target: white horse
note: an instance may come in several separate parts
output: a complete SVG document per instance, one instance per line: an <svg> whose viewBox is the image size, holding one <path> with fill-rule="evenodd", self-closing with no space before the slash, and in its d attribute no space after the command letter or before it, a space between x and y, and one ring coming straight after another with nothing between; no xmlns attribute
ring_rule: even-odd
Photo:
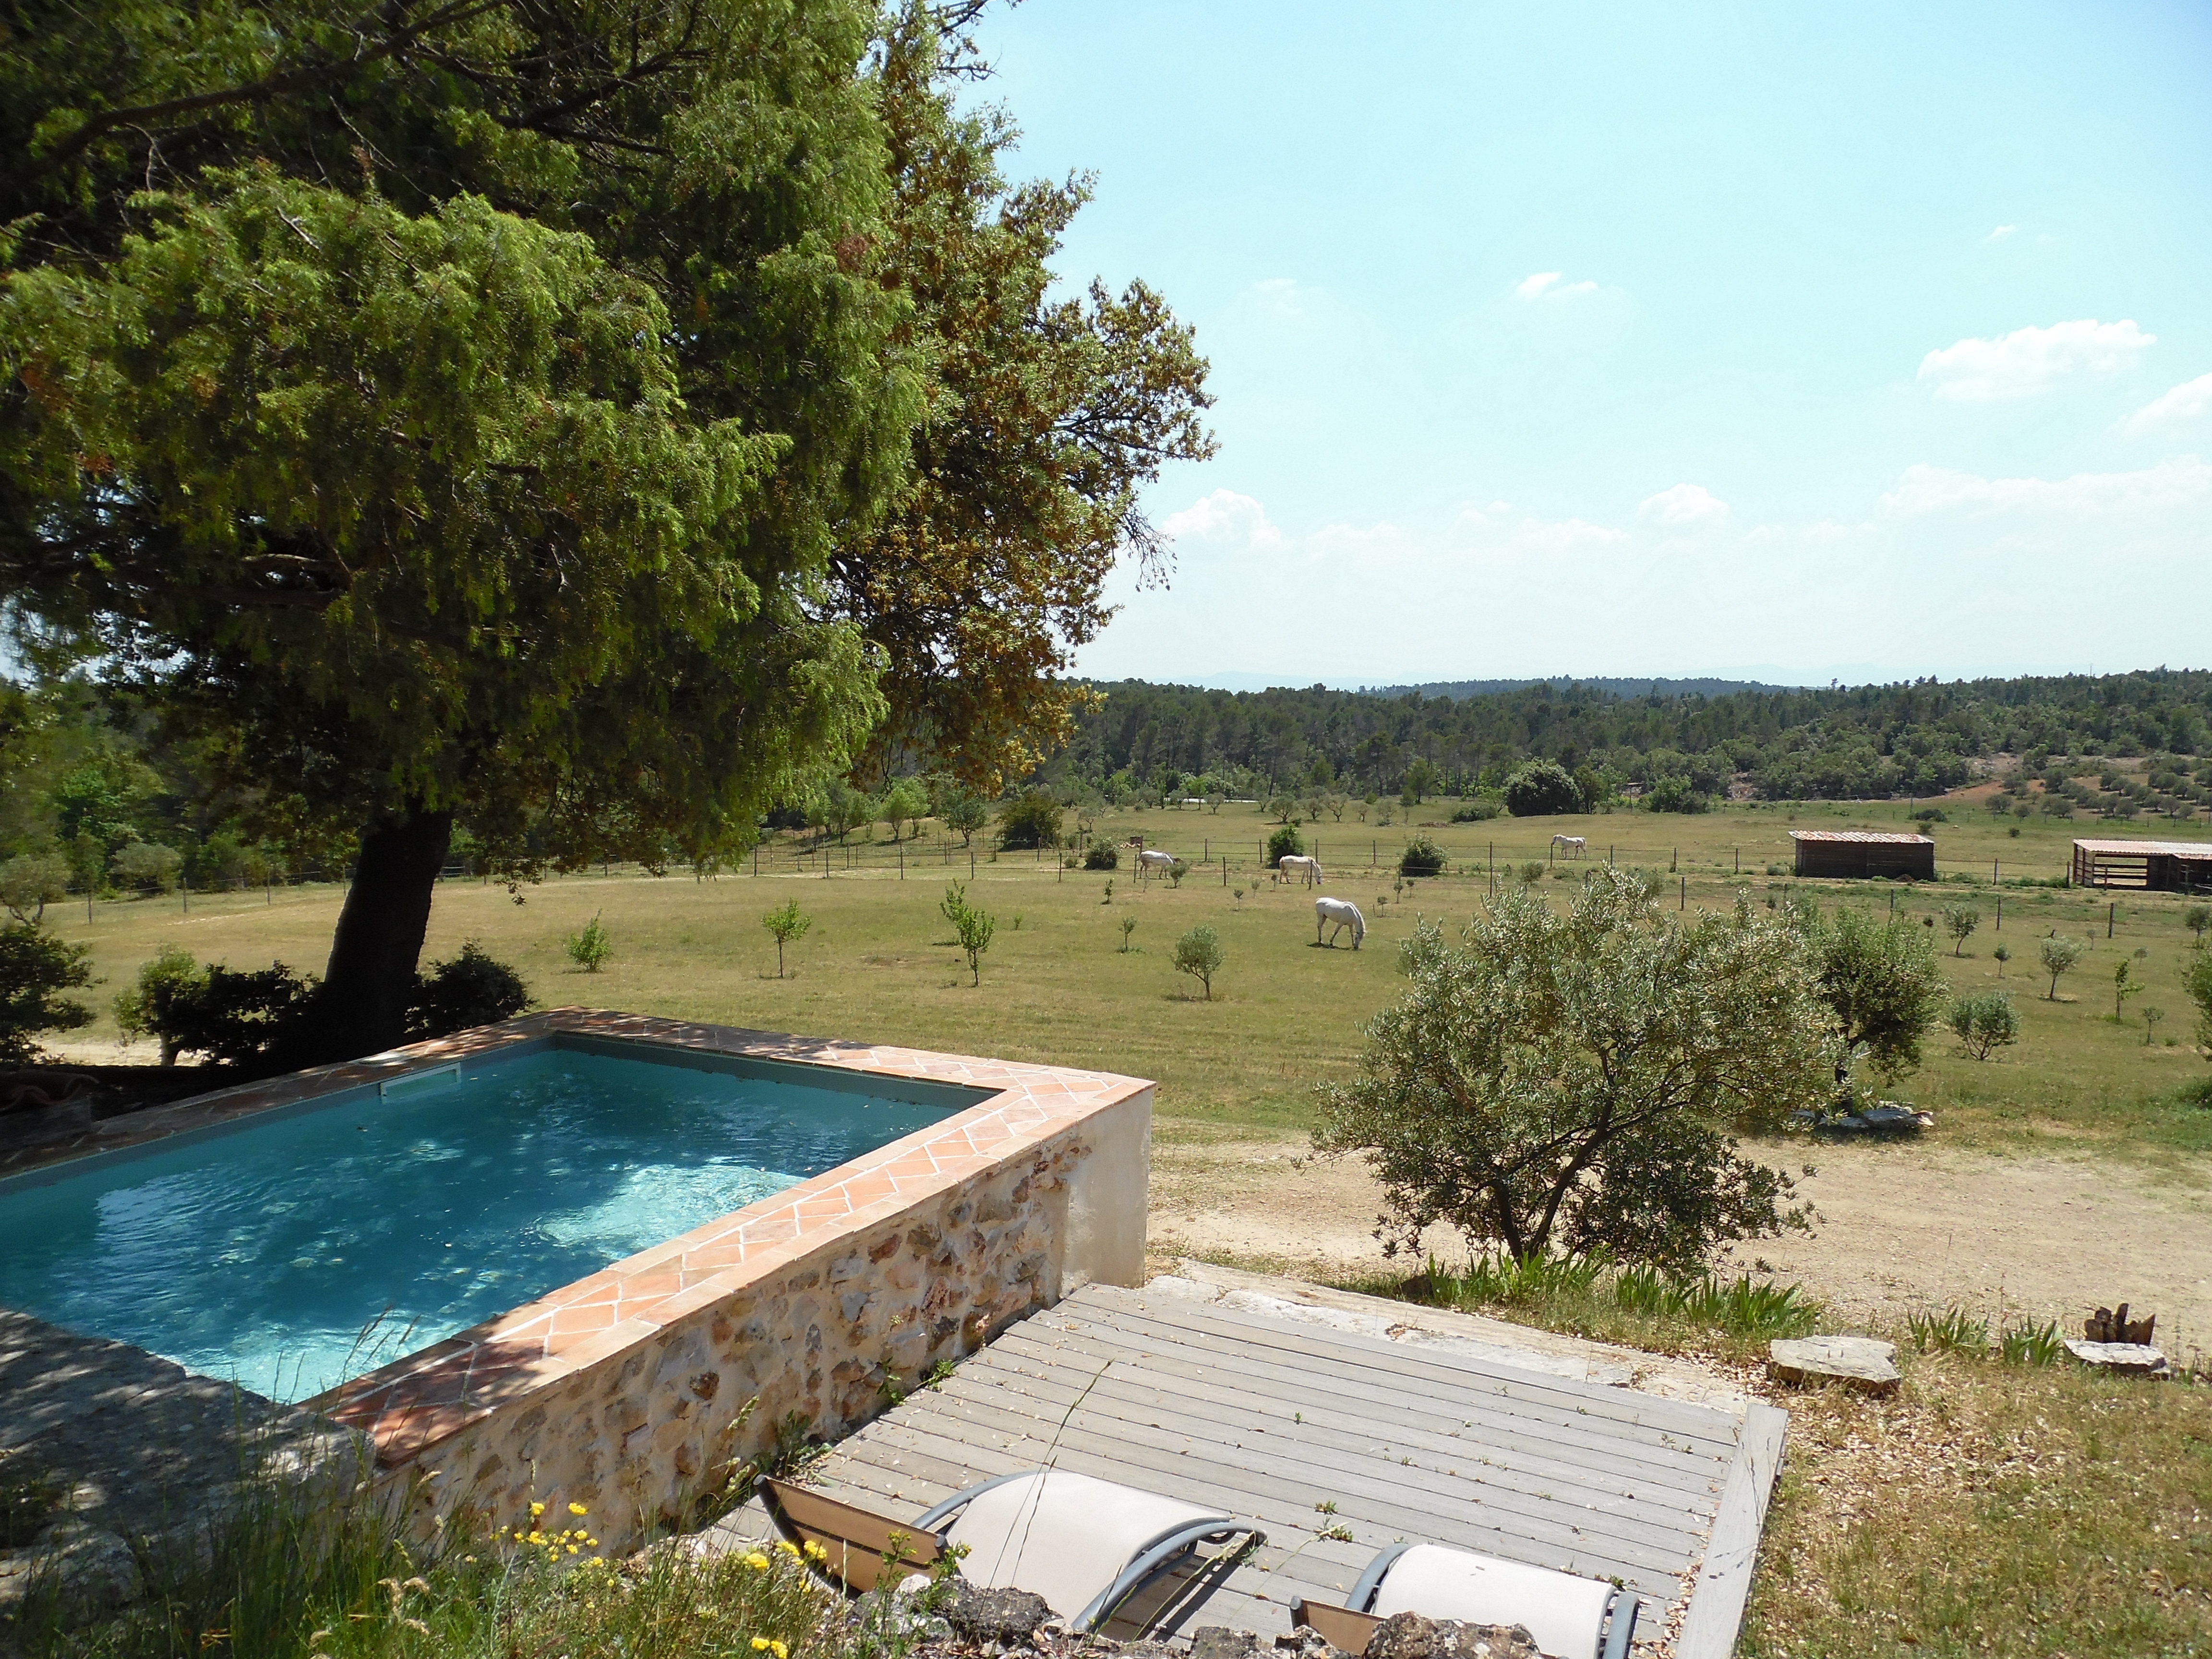
<svg viewBox="0 0 2212 1659"><path fill-rule="evenodd" d="M1139 875L1146 875L1153 872L1166 873L1170 871L1178 861L1174 854L1162 850L1140 850L1138 855Z"/></svg>
<svg viewBox="0 0 2212 1659"><path fill-rule="evenodd" d="M1294 875L1300 877L1302 885L1322 885L1323 881L1322 867L1316 857L1287 854L1279 860L1279 869L1285 881Z"/></svg>
<svg viewBox="0 0 2212 1659"><path fill-rule="evenodd" d="M1352 930L1353 950L1358 950L1364 935L1364 918L1356 905L1348 900L1322 896L1316 899L1317 945L1324 942L1322 937L1323 929L1334 923L1337 932L1331 932L1325 942L1333 948L1337 933L1347 926Z"/></svg>
<svg viewBox="0 0 2212 1659"><path fill-rule="evenodd" d="M1552 838L1552 845L1556 848L1565 848L1571 857L1581 858L1586 850L1586 838L1582 836L1570 836L1564 834L1555 834Z"/></svg>

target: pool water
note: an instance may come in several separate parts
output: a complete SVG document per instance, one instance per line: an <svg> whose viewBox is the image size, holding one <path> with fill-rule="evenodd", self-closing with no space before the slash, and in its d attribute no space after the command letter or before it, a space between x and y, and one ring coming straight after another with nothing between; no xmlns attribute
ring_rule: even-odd
<svg viewBox="0 0 2212 1659"><path fill-rule="evenodd" d="M401 1083L386 1095L356 1089L311 1109L245 1120L245 1127L148 1152L106 1155L34 1183L0 1183L0 1304L77 1331L124 1340L276 1399L301 1400L945 1118L949 1109L809 1085L762 1067L711 1070L556 1048Z"/></svg>

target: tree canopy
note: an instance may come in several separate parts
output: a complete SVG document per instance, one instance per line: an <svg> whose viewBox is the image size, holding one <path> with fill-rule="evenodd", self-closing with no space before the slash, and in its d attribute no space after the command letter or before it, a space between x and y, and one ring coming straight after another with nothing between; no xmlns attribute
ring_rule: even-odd
<svg viewBox="0 0 2212 1659"><path fill-rule="evenodd" d="M1796 932L1741 905L1732 915L1665 916L1632 873L1599 869L1565 915L1524 891L1509 891L1452 943L1429 921L1403 948L1408 988L1369 1026L1370 1044L1352 1083L1324 1085L1316 1145L1326 1152L1365 1152L1387 1194L1382 1232L1393 1249L1417 1249L1426 1227L1445 1222L1471 1241L1526 1260L1559 1245L1680 1268L1702 1260L1718 1243L1771 1233L1794 1222L1787 1178L1735 1152L1738 1127L1780 1127L1792 1110L1816 1106L1826 1091L1821 1007Z"/></svg>

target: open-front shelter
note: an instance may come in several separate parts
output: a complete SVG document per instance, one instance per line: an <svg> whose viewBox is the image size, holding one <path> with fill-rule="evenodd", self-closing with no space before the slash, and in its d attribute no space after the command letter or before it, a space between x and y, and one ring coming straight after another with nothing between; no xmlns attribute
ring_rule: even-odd
<svg viewBox="0 0 2212 1659"><path fill-rule="evenodd" d="M2189 893L2212 892L2212 842L2157 842L2145 840L2082 838L2073 842L2072 879L2075 885Z"/></svg>
<svg viewBox="0 0 2212 1659"><path fill-rule="evenodd" d="M1930 837L1917 834L1862 831L1790 830L1795 853L1795 873L1801 878L1936 879L1935 842Z"/></svg>

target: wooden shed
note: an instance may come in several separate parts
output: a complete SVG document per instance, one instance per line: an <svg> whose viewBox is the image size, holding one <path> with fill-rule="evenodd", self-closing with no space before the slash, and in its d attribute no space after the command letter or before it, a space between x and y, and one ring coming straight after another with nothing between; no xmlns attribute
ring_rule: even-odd
<svg viewBox="0 0 2212 1659"><path fill-rule="evenodd" d="M2076 839L2074 842L2072 879L2075 886L2096 886L2195 894L2212 891L2212 842L2182 842L2123 839Z"/></svg>
<svg viewBox="0 0 2212 1659"><path fill-rule="evenodd" d="M1863 831L1791 830L1795 851L1795 873L1801 878L1936 879L1935 842L1923 835Z"/></svg>

